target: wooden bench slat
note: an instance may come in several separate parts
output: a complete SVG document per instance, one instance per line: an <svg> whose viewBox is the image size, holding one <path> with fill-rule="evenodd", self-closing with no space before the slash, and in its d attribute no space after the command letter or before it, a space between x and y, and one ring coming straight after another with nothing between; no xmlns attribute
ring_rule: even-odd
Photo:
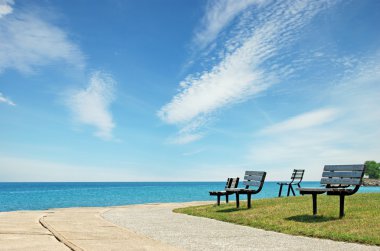
<svg viewBox="0 0 380 251"><path fill-rule="evenodd" d="M355 165L325 165L324 170L325 171L363 171L365 166L362 164L357 164Z"/></svg>
<svg viewBox="0 0 380 251"><path fill-rule="evenodd" d="M303 172L305 171L294 171L293 174L300 174L300 175L305 173Z"/></svg>
<svg viewBox="0 0 380 251"><path fill-rule="evenodd" d="M238 184L238 179L237 178L233 178L229 186L229 188L236 188Z"/></svg>
<svg viewBox="0 0 380 251"><path fill-rule="evenodd" d="M231 185L232 178L228 178L226 182L225 188L226 188L230 187L230 183Z"/></svg>
<svg viewBox="0 0 380 251"><path fill-rule="evenodd" d="M263 178L263 176L250 175L246 175L245 177L244 175L244 180L261 181Z"/></svg>
<svg viewBox="0 0 380 251"><path fill-rule="evenodd" d="M326 192L328 190L324 187L320 187L322 188L297 188L297 190L302 191L313 192L317 192L322 191Z"/></svg>
<svg viewBox="0 0 380 251"><path fill-rule="evenodd" d="M352 179L346 178L322 178L321 180L321 184L332 184L353 185L360 185L361 183L361 179L359 178Z"/></svg>
<svg viewBox="0 0 380 251"><path fill-rule="evenodd" d="M322 177L335 177L352 178L359 178L361 177L363 172L358 171L346 172L342 172L336 171L338 172L326 171L328 172L323 172Z"/></svg>
<svg viewBox="0 0 380 251"><path fill-rule="evenodd" d="M259 171L246 171L245 173L246 177L248 175L263 176L265 172Z"/></svg>
<svg viewBox="0 0 380 251"><path fill-rule="evenodd" d="M259 181L243 181L243 184L247 186L259 186L257 187L261 186L261 182Z"/></svg>

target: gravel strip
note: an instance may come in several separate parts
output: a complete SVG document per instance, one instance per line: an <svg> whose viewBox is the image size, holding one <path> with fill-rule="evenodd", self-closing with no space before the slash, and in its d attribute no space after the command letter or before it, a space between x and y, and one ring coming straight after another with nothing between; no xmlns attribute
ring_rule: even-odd
<svg viewBox="0 0 380 251"><path fill-rule="evenodd" d="M114 208L102 214L105 219L115 224L129 229L137 233L145 235L153 239L187 250L292 250L358 250L363 251L368 250L380 250L380 247L340 242L329 240L289 235L280 233L262 230L209 219L174 213L172 211L173 209L186 206L202 204L198 202L192 203L175 203L134 205L118 208Z"/></svg>

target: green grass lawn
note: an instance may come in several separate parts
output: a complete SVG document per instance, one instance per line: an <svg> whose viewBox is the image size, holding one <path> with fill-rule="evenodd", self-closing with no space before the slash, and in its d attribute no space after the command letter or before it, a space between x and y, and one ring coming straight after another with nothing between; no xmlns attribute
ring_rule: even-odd
<svg viewBox="0 0 380 251"><path fill-rule="evenodd" d="M246 209L246 203L242 202L240 209L236 209L235 203L223 204L221 206L213 205L200 206L175 209L174 212L210 218L222 221L295 235L301 235L350 242L355 242L376 245L380 245L380 193L371 193L367 194L357 194L350 196L346 196L345 205L345 218L339 219L339 197L322 195L318 196L318 216L312 216L312 201L311 196L304 196L253 200L251 209Z"/></svg>

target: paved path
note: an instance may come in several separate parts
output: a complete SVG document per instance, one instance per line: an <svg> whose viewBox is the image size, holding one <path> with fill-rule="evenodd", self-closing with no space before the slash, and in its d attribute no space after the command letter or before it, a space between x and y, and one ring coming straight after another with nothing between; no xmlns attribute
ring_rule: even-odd
<svg viewBox="0 0 380 251"><path fill-rule="evenodd" d="M147 236L153 239L167 243L173 246L182 248L188 250L290 250L342 250L346 251L351 250L380 250L380 247L370 246L319 239L289 235L242 226L210 219L174 213L171 211L175 208L182 207L189 205L185 203L167 203L169 204L145 205L136 205L123 208L114 208L102 214L105 219L136 232Z"/></svg>
<svg viewBox="0 0 380 251"><path fill-rule="evenodd" d="M45 215L50 214L46 211L20 211L16 212L0 212L0 250L5 251L5 250L42 251L71 251L66 246L58 241L50 231L46 229L39 223L39 219Z"/></svg>
<svg viewBox="0 0 380 251"><path fill-rule="evenodd" d="M209 219L173 213L173 208L204 204L203 202L152 204L105 208L79 208L57 209L36 211L0 212L0 250L31 251L73 251L146 250L231 250L343 250L376 250L380 251L380 247L345 243L319 239L293 236L241 226Z"/></svg>
<svg viewBox="0 0 380 251"><path fill-rule="evenodd" d="M179 249L152 239L143 235L135 233L129 230L113 224L103 219L103 218L99 215L110 208L71 208L67 209L63 209L55 210L54 213L49 214L40 220L42 224L48 228L58 239L73 250L78 251L84 250L89 251L128 250L151 250L164 251L179 250Z"/></svg>

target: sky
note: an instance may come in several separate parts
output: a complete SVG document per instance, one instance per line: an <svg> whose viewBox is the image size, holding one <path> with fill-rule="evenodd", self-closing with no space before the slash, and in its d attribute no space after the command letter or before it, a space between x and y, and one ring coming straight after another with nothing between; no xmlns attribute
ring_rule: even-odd
<svg viewBox="0 0 380 251"><path fill-rule="evenodd" d="M319 180L325 164L359 164L369 160L380 161L380 17L380 1L374 0L346 1L312 0L156 0L109 0L101 1L79 0L0 0L0 181L221 181L229 177L243 177L245 170L267 171L267 181L288 180L294 168L305 169L305 180Z"/></svg>

